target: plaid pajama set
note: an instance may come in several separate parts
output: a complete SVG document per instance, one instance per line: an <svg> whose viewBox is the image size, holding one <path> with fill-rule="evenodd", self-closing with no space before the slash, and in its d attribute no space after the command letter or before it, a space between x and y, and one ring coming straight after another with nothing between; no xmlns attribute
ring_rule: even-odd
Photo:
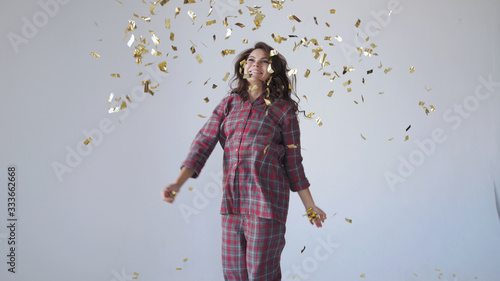
<svg viewBox="0 0 500 281"><path fill-rule="evenodd" d="M222 255L224 276L226 280L264 280L268 281L281 280L280 257L285 244L285 226L288 210L290 190L297 191L310 187L304 172L300 147L300 131L297 116L290 102L279 99L267 107L262 94L252 103L245 101L237 94L233 93L223 99L194 139L188 156L182 165L195 171L193 178L197 177L218 141L224 150L223 165L223 196L221 209L223 234L222 243Z"/></svg>

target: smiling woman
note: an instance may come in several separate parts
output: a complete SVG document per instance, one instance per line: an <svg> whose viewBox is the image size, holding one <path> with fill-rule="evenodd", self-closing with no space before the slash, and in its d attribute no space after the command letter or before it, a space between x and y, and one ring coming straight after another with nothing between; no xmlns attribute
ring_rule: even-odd
<svg viewBox="0 0 500 281"><path fill-rule="evenodd" d="M309 189L309 182L305 175L302 162L297 102L291 98L295 77L288 78L287 73L288 67L285 59L268 45L259 41L254 47L243 52L237 58L234 70L233 87L231 93L220 102L210 118L197 135L192 144L190 152L175 182L167 186L162 192L163 201L172 203L184 182L190 177L196 178L216 145L218 141L224 150L223 173L223 196L221 209L222 219L222 255L224 280L281 280L280 258L285 244L285 225L288 213L290 191L298 192L307 212L311 224L321 227L327 215L314 202Z"/></svg>

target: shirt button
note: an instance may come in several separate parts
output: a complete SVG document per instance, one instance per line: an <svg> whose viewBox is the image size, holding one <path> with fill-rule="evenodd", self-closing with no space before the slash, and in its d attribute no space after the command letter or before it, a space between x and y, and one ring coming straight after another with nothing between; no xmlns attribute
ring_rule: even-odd
<svg viewBox="0 0 500 281"><path fill-rule="evenodd" d="M240 149L236 148L235 151L238 151Z"/></svg>

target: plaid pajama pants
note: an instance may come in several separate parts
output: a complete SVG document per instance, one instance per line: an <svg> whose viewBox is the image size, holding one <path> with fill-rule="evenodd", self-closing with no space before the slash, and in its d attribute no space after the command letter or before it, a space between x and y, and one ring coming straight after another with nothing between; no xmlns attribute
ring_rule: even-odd
<svg viewBox="0 0 500 281"><path fill-rule="evenodd" d="M228 214L222 216L222 256L224 276L225 280L250 281L276 281L281 279L280 257L285 244L285 224L274 220L261 218L253 215L240 215Z"/></svg>

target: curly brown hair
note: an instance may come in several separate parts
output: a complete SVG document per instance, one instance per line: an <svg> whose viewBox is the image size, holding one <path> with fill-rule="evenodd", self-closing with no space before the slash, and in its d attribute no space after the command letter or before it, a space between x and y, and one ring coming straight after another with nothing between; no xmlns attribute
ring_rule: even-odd
<svg viewBox="0 0 500 281"><path fill-rule="evenodd" d="M271 57L271 52L275 49L263 42L257 42L254 47L243 51L237 57L234 64L234 73L230 83L231 92L239 95L243 100L247 100L249 98L247 90L248 90L249 84L247 80L243 78L243 61L248 59L250 53L257 49L261 49L265 51L265 53L269 54L271 67L274 72L270 74L270 79L266 86L267 93L266 98L272 102L278 99L286 100L292 104L296 113L299 113L298 104L299 98L296 93L295 89L296 85L296 78L295 74L288 76L289 68L286 60L283 55L278 53L272 56ZM297 99L297 101L291 98L293 94Z"/></svg>

